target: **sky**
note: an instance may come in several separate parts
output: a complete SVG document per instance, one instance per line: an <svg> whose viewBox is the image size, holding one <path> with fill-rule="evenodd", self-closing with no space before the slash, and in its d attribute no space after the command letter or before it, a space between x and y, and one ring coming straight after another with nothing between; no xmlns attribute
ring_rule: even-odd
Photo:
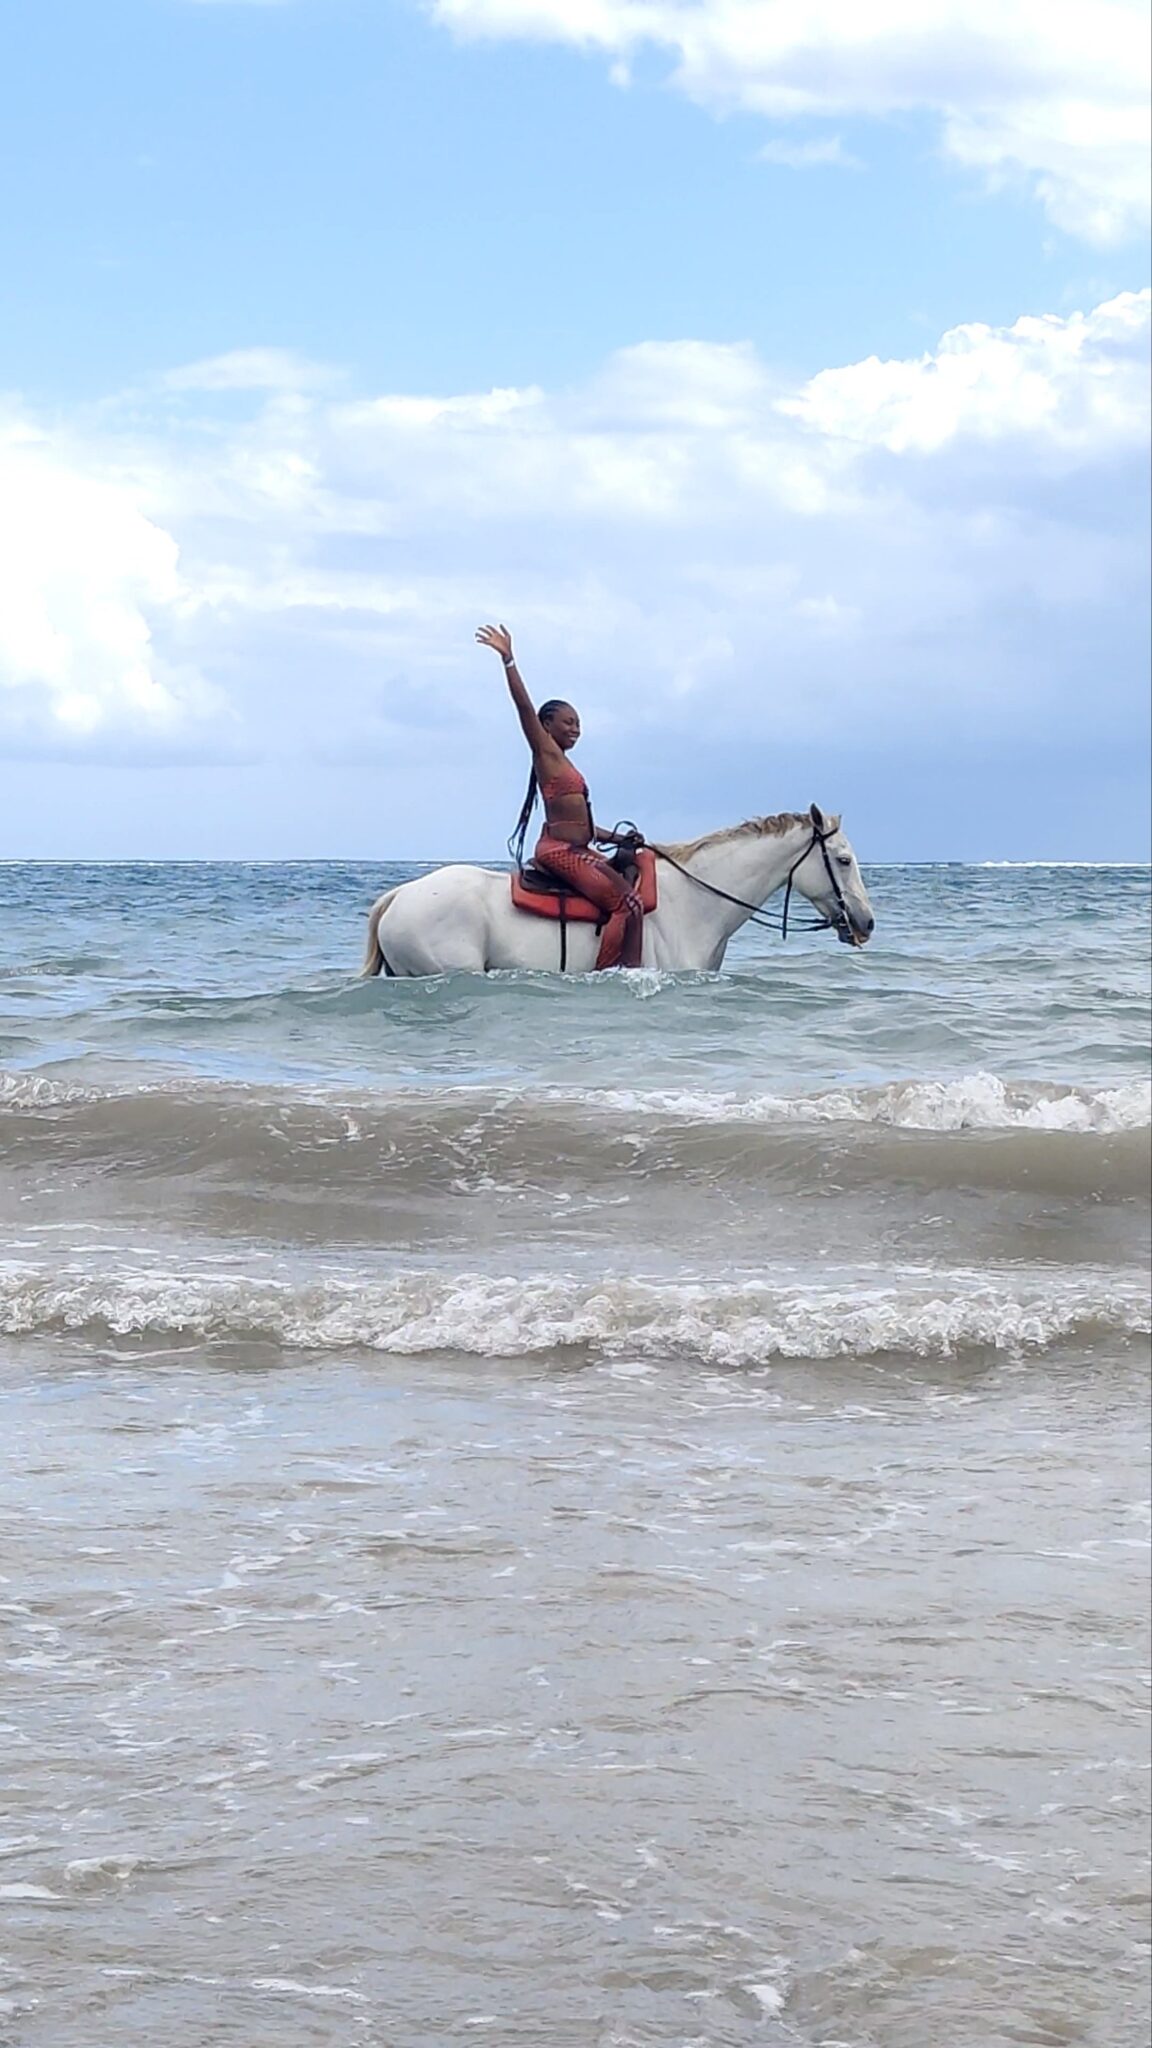
<svg viewBox="0 0 1152 2048"><path fill-rule="evenodd" d="M473 644L479 622L507 621L530 689L577 702L597 813L672 838L812 801L839 812L861 860L1148 858L1149 34L1140 0L526 0L43 0L5 13L0 40L0 607L0 858L498 859L518 809L528 762L496 659Z"/></svg>

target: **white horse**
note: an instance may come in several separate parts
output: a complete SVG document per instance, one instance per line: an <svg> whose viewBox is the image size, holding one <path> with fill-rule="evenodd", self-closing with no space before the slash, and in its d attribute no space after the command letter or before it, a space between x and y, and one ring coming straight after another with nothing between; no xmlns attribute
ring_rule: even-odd
<svg viewBox="0 0 1152 2048"><path fill-rule="evenodd" d="M643 966L667 970L718 970L734 932L786 882L810 903L844 943L864 945L874 929L874 917L855 856L836 816L828 817L814 804L808 813L769 816L721 830L691 843L658 848L659 903L644 921ZM446 973L518 969L558 971L562 939L557 921L514 908L507 872L453 864L401 885L381 895L370 911L364 975L420 976ZM578 975L592 971L599 944L593 924L570 921L566 933L567 970Z"/></svg>

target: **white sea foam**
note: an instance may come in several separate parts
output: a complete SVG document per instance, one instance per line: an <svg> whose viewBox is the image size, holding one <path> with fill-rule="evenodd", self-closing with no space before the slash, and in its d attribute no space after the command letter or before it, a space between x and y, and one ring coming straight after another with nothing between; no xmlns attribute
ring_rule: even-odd
<svg viewBox="0 0 1152 2048"><path fill-rule="evenodd" d="M705 1281L670 1284L615 1278L601 1281L407 1273L372 1283L336 1278L303 1287L240 1275L121 1270L110 1274L11 1266L0 1269L0 1330L10 1335L69 1330L158 1337L195 1334L208 1340L256 1339L308 1350L363 1349L398 1355L445 1353L516 1357L575 1351L610 1359L696 1359L714 1366L751 1366L779 1358L861 1357L898 1352L938 1358L987 1349L1017 1353L1041 1350L1071 1336L1129 1336L1150 1328L1147 1288L1138 1280L1087 1268L1073 1277L911 1269L879 1286L854 1278L776 1286Z"/></svg>
<svg viewBox="0 0 1152 2048"><path fill-rule="evenodd" d="M43 1074L0 1071L0 1108L25 1109L91 1101L98 1098L94 1091L59 1081Z"/></svg>
<svg viewBox="0 0 1152 2048"><path fill-rule="evenodd" d="M485 1084L442 1085L433 1093L416 1087L392 1092L214 1083L203 1079L92 1089L42 1074L0 1071L0 1109L35 1109L144 1098L207 1107L231 1104L339 1110L348 1140L362 1136L350 1110L381 1110L391 1103L409 1107L448 1109L455 1103L473 1112L492 1102L524 1112L537 1103L550 1108L662 1117L684 1122L789 1124L852 1123L931 1131L1014 1130L1112 1134L1152 1127L1152 1082L1143 1077L1101 1086L1008 1079L984 1071L949 1079L908 1078L886 1084L846 1086L800 1095L766 1092L750 1096L714 1089L669 1088L637 1089L517 1090L514 1096Z"/></svg>
<svg viewBox="0 0 1152 2048"><path fill-rule="evenodd" d="M73 1859L64 1866L64 1880L70 1888L82 1890L95 1889L125 1882L142 1867L142 1859L134 1856L105 1855L98 1857Z"/></svg>
<svg viewBox="0 0 1152 2048"><path fill-rule="evenodd" d="M748 1994L758 2002L762 2013L766 2017L778 2017L783 2011L787 1994L776 1984L770 1982L748 1983L744 1988Z"/></svg>
<svg viewBox="0 0 1152 2048"><path fill-rule="evenodd" d="M288 1978L257 1978L252 1980L252 1988L282 1995L362 2004L367 2002L365 1995L349 1987L308 1983Z"/></svg>
<svg viewBox="0 0 1152 2048"><path fill-rule="evenodd" d="M905 1080L880 1086L833 1089L806 1096L762 1095L742 1097L715 1091L669 1090L615 1090L586 1095L584 1101L611 1109L702 1122L811 1123L856 1123L929 1131L1006 1130L1113 1133L1146 1128L1152 1123L1152 1083L1142 1078L1100 1088L1006 1080L993 1074L980 1073L948 1080Z"/></svg>
<svg viewBox="0 0 1152 2048"><path fill-rule="evenodd" d="M1048 869L1089 870L1131 869L1139 871L1147 869L1150 863L1143 861L1091 860L987 860L973 864L977 869L984 870L1004 869L1009 870Z"/></svg>

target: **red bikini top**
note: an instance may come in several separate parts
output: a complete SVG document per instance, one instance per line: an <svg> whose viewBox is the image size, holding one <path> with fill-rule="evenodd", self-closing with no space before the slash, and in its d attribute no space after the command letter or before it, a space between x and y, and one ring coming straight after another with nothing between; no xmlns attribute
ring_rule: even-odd
<svg viewBox="0 0 1152 2048"><path fill-rule="evenodd" d="M540 794L546 804L556 798L571 795L582 796L587 802L588 796L587 785L579 771L572 765L564 763L558 773L546 781L540 782Z"/></svg>

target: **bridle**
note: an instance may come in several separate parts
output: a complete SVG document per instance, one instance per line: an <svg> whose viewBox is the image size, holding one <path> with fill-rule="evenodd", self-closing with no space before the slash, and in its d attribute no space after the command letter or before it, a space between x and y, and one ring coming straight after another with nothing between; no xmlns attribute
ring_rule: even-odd
<svg viewBox="0 0 1152 2048"><path fill-rule="evenodd" d="M840 915L836 921L824 916L794 924L793 929L812 931L852 926L846 900L827 848L827 841L835 835L835 831L824 831L813 823L811 837L789 870L786 878L783 908L779 915L729 893L708 882L685 867L660 847L653 847L653 852L678 872L708 893L746 911L749 922L780 933L783 942L787 940L790 922L790 908L795 874L814 848L819 845L825 869Z"/></svg>

